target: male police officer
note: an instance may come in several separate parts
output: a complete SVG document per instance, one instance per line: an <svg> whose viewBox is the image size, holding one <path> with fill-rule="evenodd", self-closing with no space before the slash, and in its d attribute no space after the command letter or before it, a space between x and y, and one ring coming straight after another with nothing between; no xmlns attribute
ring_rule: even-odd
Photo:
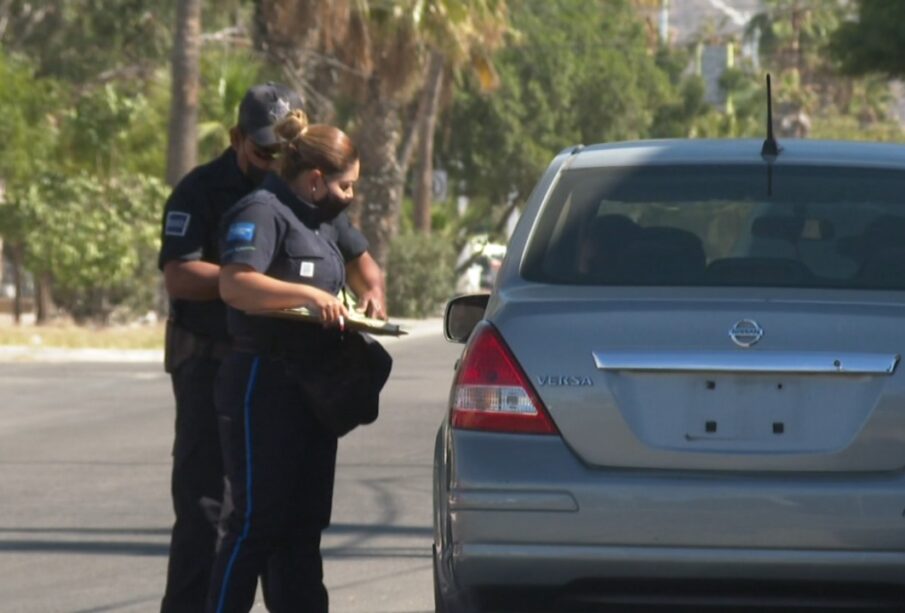
<svg viewBox="0 0 905 613"><path fill-rule="evenodd" d="M213 394L215 375L228 346L225 307L218 294L219 263L218 234L220 216L232 205L254 189L275 166L278 143L271 127L287 113L303 105L297 94L281 84L271 83L251 87L240 103L238 125L230 131L231 145L219 158L193 169L174 189L165 207L159 263L171 301L167 330L165 368L172 378L176 404L175 444L173 450L172 493L176 520L172 531L166 589L161 608L162 613L198 612L203 610L217 538L216 528L223 491L223 469ZM368 253L359 247L367 242L344 218L340 247L347 246L351 259L347 265L348 284L359 296L368 315L381 317L385 308L381 270Z"/></svg>

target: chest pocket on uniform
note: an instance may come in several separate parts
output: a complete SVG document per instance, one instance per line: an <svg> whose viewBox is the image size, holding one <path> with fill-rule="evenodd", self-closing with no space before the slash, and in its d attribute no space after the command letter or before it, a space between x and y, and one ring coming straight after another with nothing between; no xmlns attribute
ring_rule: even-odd
<svg viewBox="0 0 905 613"><path fill-rule="evenodd" d="M329 245L311 240L307 237L291 236L285 242L285 252L287 256L287 269L283 272L285 280L309 284L334 294L341 289L343 282L343 276L342 265L331 251Z"/></svg>
<svg viewBox="0 0 905 613"><path fill-rule="evenodd" d="M307 241L294 237L290 237L285 244L285 249L289 266L289 273L310 283L316 275L321 276L325 258L325 254L323 250Z"/></svg>

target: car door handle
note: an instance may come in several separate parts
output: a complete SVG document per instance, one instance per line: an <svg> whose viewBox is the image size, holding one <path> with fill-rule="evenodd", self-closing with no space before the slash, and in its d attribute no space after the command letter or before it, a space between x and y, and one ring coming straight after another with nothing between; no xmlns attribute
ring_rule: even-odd
<svg viewBox="0 0 905 613"><path fill-rule="evenodd" d="M592 352L596 367L604 371L683 372L770 373L858 375L890 375L894 373L901 357L897 354L838 352L722 351L648 351L602 350Z"/></svg>

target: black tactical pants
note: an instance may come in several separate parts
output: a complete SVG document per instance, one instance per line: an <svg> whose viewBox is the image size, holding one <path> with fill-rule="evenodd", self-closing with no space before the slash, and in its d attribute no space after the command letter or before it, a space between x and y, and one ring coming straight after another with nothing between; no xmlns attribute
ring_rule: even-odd
<svg viewBox="0 0 905 613"><path fill-rule="evenodd" d="M247 612L253 605L257 577L270 559L267 605L273 613L325 613L328 609L328 597L324 586L320 546L321 532L328 526L331 512L337 443L336 436L325 429L304 405L298 383L288 364L281 360L237 351L225 359L218 378L216 397L229 495L224 536L220 543L212 575L207 608L208 613Z"/></svg>
<svg viewBox="0 0 905 613"><path fill-rule="evenodd" d="M188 357L181 361L171 374L176 402L175 444L173 450L172 495L176 520L172 530L166 589L161 608L162 613L197 613L203 609L209 584L217 537L217 527L224 484L222 460L217 420L213 399L214 381L220 365L220 359L201 354Z"/></svg>

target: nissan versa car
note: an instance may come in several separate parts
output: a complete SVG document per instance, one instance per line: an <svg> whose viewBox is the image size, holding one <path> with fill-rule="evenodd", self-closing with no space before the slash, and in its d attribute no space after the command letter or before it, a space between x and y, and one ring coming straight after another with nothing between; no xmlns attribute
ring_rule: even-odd
<svg viewBox="0 0 905 613"><path fill-rule="evenodd" d="M905 378L899 358L905 350L905 146L846 142L731 140L678 140L623 143L572 148L557 155L529 198L491 294L456 297L446 308L446 337L466 344L450 391L449 412L437 435L434 480L435 588L438 611L479 611L542 604L556 611L612 603L816 605L821 611L840 604L905 607Z"/></svg>

